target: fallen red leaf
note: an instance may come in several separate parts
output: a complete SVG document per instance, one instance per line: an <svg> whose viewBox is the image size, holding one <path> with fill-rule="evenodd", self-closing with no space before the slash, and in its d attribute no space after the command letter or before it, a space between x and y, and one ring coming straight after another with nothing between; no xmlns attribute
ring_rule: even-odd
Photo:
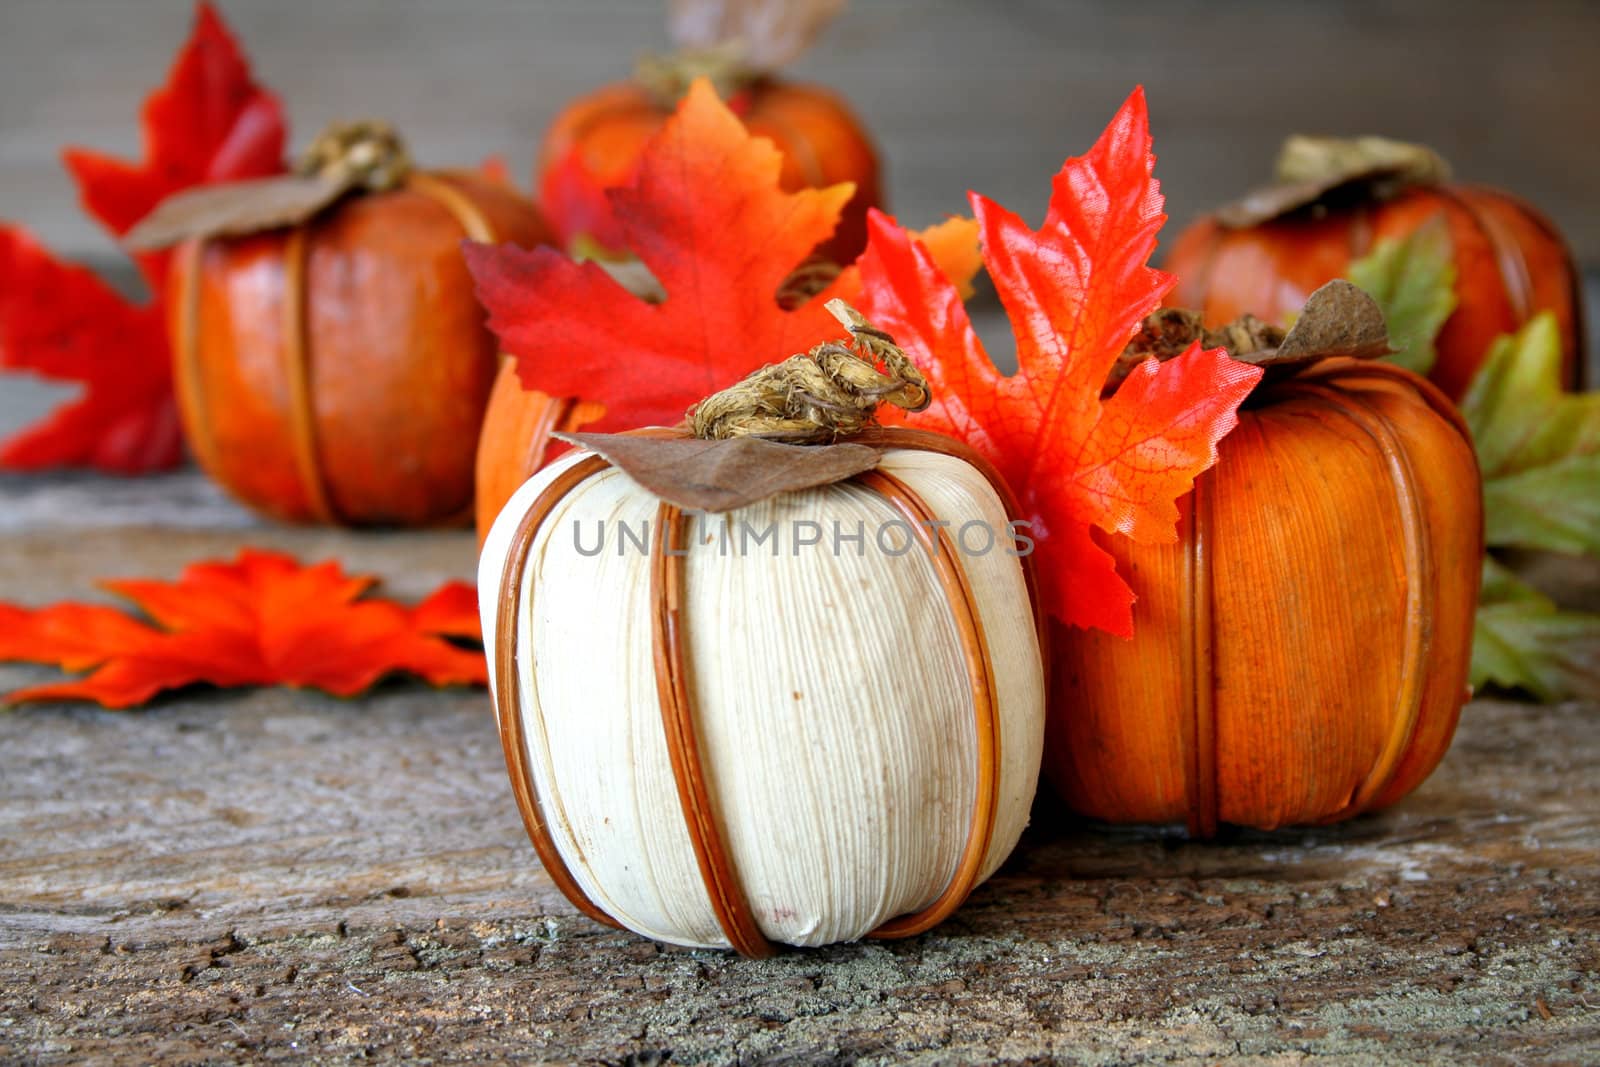
<svg viewBox="0 0 1600 1067"><path fill-rule="evenodd" d="M141 607L149 622L109 606L69 603L34 609L0 603L0 660L49 663L70 671L93 670L85 678L19 689L7 701L89 700L117 709L145 703L161 691L202 683L223 687L282 685L316 688L341 696L356 696L390 673L405 671L437 685L487 684L483 652L459 647L445 637L479 640L474 589L465 582L448 583L414 609L363 595L376 579L347 576L335 561L304 567L288 555L246 548L234 562L210 561L190 565L176 582L137 579L106 581L102 586Z"/></svg>
<svg viewBox="0 0 1600 1067"><path fill-rule="evenodd" d="M0 368L29 371L51 380L83 383L82 394L61 404L46 417L0 444L0 466L19 470L81 465L123 475L174 467L183 457L182 437L172 391L168 344L159 306L131 306L88 269L59 262L23 231L0 227Z"/></svg>
<svg viewBox="0 0 1600 1067"><path fill-rule="evenodd" d="M0 228L0 368L32 372L52 380L83 385L82 393L0 445L0 466L18 470L80 465L118 474L139 474L176 466L183 458L181 432L171 385L170 356L162 307L167 253L135 257L155 298L145 306L132 306L87 270L59 262L19 228ZM85 150L67 150L64 160L78 182L85 208L119 237L169 194L194 185L271 174L282 169L284 126L277 98L253 83L248 63L214 9L201 2L191 36L173 64L166 83L147 98L142 114L146 159L131 164Z"/></svg>
<svg viewBox="0 0 1600 1067"><path fill-rule="evenodd" d="M597 431L678 422L689 406L756 369L840 335L840 326L822 305L831 297L855 298L856 274L847 270L829 288L792 308L779 304L779 290L811 251L831 234L854 189L850 183L786 193L779 186L781 155L771 142L751 135L702 78L643 152L632 183L608 192L626 249L639 257L667 295L657 304L633 295L596 262L575 263L554 249L469 244L465 251L479 294L505 350L513 354L524 386L556 396L575 396L605 405ZM958 246L946 233L941 248Z"/></svg>
<svg viewBox="0 0 1600 1067"><path fill-rule="evenodd" d="M1108 372L1144 317L1157 308L1175 279L1146 265L1165 217L1153 167L1144 93L1136 90L1086 157L1068 159L1055 179L1047 217L1038 231L990 199L971 193L988 271L1016 332L1019 371L1009 377L998 372L974 331L959 294L921 243L880 215L871 220L871 244L859 263L865 290L861 310L910 352L930 378L935 403L908 422L964 438L997 466L1017 492L1037 537L1042 594L1050 613L1067 623L1131 635L1133 594L1091 532L1091 526L1146 542L1174 540L1178 499L1192 487L1194 477L1215 462L1217 442L1236 424L1236 409L1260 377L1260 370L1196 345L1176 360L1140 364L1110 400L1100 399Z"/></svg>
<svg viewBox="0 0 1600 1067"><path fill-rule="evenodd" d="M272 175L283 171L286 127L279 98L254 82L249 62L232 33L208 1L200 0L192 33L174 60L165 83L146 98L141 113L144 160L128 162L89 149L67 148L63 160L77 182L84 209L120 238L167 196L192 186ZM135 256L152 290L160 293L165 281L167 253L157 252Z"/></svg>

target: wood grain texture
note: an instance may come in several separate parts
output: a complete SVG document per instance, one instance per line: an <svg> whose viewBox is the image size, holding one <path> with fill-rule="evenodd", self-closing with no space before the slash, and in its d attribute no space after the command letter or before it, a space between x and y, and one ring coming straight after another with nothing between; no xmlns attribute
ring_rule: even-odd
<svg viewBox="0 0 1600 1067"><path fill-rule="evenodd" d="M1455 747L1426 785L1394 810L1335 828L1233 836L1213 845L1186 844L1175 833L1056 823L1056 809L1043 805L1014 857L949 923L913 941L839 946L750 963L721 953L668 950L579 918L537 868L510 794L486 694L393 686L357 702L281 690L181 696L143 714L44 706L0 714L0 1061L32 1063L494 1061L515 1057L638 1063L684 1062L1165 1062L1234 1057L1244 1061L1582 1063L1600 1058L1600 706L1475 702L1467 707ZM99 526L75 525L100 482L0 481L0 516L18 516L0 532L0 597L35 602L85 592L96 575L176 572L193 557L233 554L242 538L384 574L395 595L415 599L442 578L471 575L471 533L357 533L258 526L183 476L147 482L147 510L111 512ZM1600 608L1600 574L1560 567L1544 574L1570 602ZM47 673L4 666L0 689ZM181 528L149 528L162 503Z"/></svg>

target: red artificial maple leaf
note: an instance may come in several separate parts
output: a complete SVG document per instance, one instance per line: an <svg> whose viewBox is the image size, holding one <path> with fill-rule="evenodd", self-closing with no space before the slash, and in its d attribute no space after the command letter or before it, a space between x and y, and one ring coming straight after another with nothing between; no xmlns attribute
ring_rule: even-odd
<svg viewBox="0 0 1600 1067"><path fill-rule="evenodd" d="M56 381L81 383L83 391L43 419L0 445L0 466L19 470L81 465L116 474L138 474L177 466L184 456L172 384L163 306L166 253L136 257L155 299L144 307L129 304L85 269L58 262L20 228L0 227L0 368L31 372ZM213 8L201 2L193 32L173 64L167 82L146 100L143 113L146 160L135 165L83 150L68 150L65 163L77 179L85 208L119 237L169 194L199 184L266 175L282 170L284 127L278 100L253 82L244 56Z"/></svg>
<svg viewBox="0 0 1600 1067"><path fill-rule="evenodd" d="M1136 89L1088 155L1068 160L1056 177L1044 225L1035 231L1016 215L980 194L970 194L986 266L1016 333L1019 371L1009 376L997 371L971 325L960 295L917 240L881 216L872 217L869 248L859 262L864 290L861 311L893 335L928 375L935 400L930 408L906 421L964 439L996 465L1017 493L1037 540L1042 595L1051 613L1064 622L1131 636L1133 592L1116 573L1112 558L1091 536L1091 526L1146 542L1175 541L1176 500L1192 488L1194 476L1215 463L1217 442L1237 423L1236 409L1258 381L1261 370L1197 346L1165 364L1151 359L1138 366L1109 400L1101 397L1110 369L1144 317L1156 309L1176 279L1146 266L1165 216L1153 166L1144 93Z"/></svg>
<svg viewBox="0 0 1600 1067"><path fill-rule="evenodd" d="M554 249L467 244L466 254L479 294L505 350L513 354L524 386L556 396L576 396L605 405L599 431L678 422L689 406L756 369L840 335L840 326L823 306L834 295L853 300L859 282L855 271L846 271L826 290L792 308L781 306L777 294L793 271L833 230L854 189L851 183L787 193L780 189L781 155L769 140L751 136L706 80L700 79L643 151L632 183L608 192L627 249L638 256L667 294L654 304L629 292L597 262L575 263ZM975 257L961 256L948 228L972 224L953 221L942 234L958 285L977 267ZM960 273L962 259L973 260L964 278Z"/></svg>
<svg viewBox="0 0 1600 1067"><path fill-rule="evenodd" d="M64 402L42 420L0 443L0 465L14 470L84 465L115 473L134 474L174 467L183 457L182 438L172 391L168 344L160 306L128 304L89 269L57 261L23 230L0 227L0 368L30 371L47 379L83 382L82 395Z"/></svg>
<svg viewBox="0 0 1600 1067"><path fill-rule="evenodd" d="M93 670L81 679L14 690L8 701L90 700L117 709L144 703L161 691L202 683L225 687L280 685L318 688L342 697L360 694L390 672L406 671L437 685L487 684L483 652L456 646L444 638L480 639L475 593L466 582L449 582L414 609L364 595L376 579L346 576L334 560L307 567L280 553L246 548L234 562L210 561L189 565L176 582L135 579L106 581L103 587L137 604L154 624L109 606L67 602L34 610L0 602L0 660L49 663L70 671Z"/></svg>
<svg viewBox="0 0 1600 1067"><path fill-rule="evenodd" d="M172 64L166 82L145 99L141 113L145 159L131 163L89 149L67 148L63 160L77 183L83 208L120 238L169 195L194 186L268 176L284 171L285 121L278 96L255 83L248 60L232 33L208 1L198 2L193 30ZM165 283L168 252L153 252L135 256L152 290L160 293Z"/></svg>

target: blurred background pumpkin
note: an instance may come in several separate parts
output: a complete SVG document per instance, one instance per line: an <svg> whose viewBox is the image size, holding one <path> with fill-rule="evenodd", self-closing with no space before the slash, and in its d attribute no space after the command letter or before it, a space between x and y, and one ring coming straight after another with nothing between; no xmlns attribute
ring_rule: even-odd
<svg viewBox="0 0 1600 1067"><path fill-rule="evenodd" d="M304 220L239 235L192 238L173 256L169 306L175 381L187 443L200 465L240 501L277 519L358 525L464 523L470 519L477 434L501 357L486 327L458 248L463 239L543 244L551 237L536 209L506 185L475 173L416 171L399 141L382 124L359 124L327 130L301 164L303 180L325 178L358 157L366 169L355 187ZM159 232L163 213L182 213L181 196L162 206L129 240L140 241L142 230ZM199 202L236 192L246 204L262 194L252 186L205 189Z"/></svg>
<svg viewBox="0 0 1600 1067"><path fill-rule="evenodd" d="M1509 192L1451 181L1450 168L1430 149L1371 137L1352 140L1292 137L1282 147L1276 169L1276 182L1193 223L1180 235L1163 265L1180 279L1172 303L1200 310L1209 321L1229 321L1247 312L1275 321L1302 305L1312 290L1332 279L1346 276L1350 266L1386 239L1404 239L1437 218L1445 220L1456 273L1456 306L1436 339L1437 358L1428 375L1453 399L1460 399L1496 337L1516 331L1542 310L1554 313L1561 331L1566 386L1580 388L1585 370L1581 276L1562 236L1544 215Z"/></svg>
<svg viewBox="0 0 1600 1067"><path fill-rule="evenodd" d="M866 245L866 210L882 204L877 152L859 120L839 93L821 84L790 82L777 73L807 49L842 6L844 0L671 0L670 28L676 52L640 58L633 79L608 85L585 94L562 109L545 134L536 165L536 183L541 203L567 247L599 254L625 250L628 245L605 196L605 190L629 182L645 142L662 126L696 75L710 76L724 99L752 133L772 140L783 154L782 187L787 191L854 181L856 188L833 238L818 248L819 256L848 264Z"/></svg>

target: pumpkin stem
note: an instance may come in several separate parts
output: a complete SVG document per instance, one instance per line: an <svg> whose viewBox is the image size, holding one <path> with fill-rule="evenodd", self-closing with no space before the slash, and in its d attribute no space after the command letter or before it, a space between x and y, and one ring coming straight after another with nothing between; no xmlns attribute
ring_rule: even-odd
<svg viewBox="0 0 1600 1067"><path fill-rule="evenodd" d="M711 47L683 49L667 55L644 54L635 64L634 79L663 108L675 107L687 93L692 83L699 77L707 78L722 100L727 101L763 78L763 73L747 61L745 48L740 41L728 41Z"/></svg>
<svg viewBox="0 0 1600 1067"><path fill-rule="evenodd" d="M1332 358L1374 359L1392 353L1383 313L1371 296L1349 282L1336 278L1313 292L1288 331L1248 314L1218 328L1207 328L1199 311L1164 307L1147 316L1112 368L1102 395L1110 395L1138 365L1153 357L1162 361L1178 357L1196 343L1205 348L1225 348L1234 359L1268 368L1262 384L1291 375L1315 363Z"/></svg>
<svg viewBox="0 0 1600 1067"><path fill-rule="evenodd" d="M889 334L876 328L842 299L833 299L825 306L850 333L848 339L821 343L807 352L759 369L736 384L702 400L689 411L688 417L693 436L703 439L754 437L799 444L824 442L853 434L872 424L878 404L886 402L914 413L926 409L932 398L926 379Z"/></svg>
<svg viewBox="0 0 1600 1067"><path fill-rule="evenodd" d="M323 130L297 162L295 172L298 176L321 178L338 182L346 188L362 188L372 192L384 192L398 187L413 169L411 157L403 141L388 123L373 119L350 123L333 122Z"/></svg>

